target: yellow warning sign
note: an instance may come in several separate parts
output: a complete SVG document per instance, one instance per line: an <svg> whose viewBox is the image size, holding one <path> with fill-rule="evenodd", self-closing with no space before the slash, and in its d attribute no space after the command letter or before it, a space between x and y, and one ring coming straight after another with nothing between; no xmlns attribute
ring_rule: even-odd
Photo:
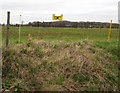
<svg viewBox="0 0 120 93"><path fill-rule="evenodd" d="M63 18L63 14L60 15L62 16L55 16L55 14L52 15L52 20L62 20Z"/></svg>

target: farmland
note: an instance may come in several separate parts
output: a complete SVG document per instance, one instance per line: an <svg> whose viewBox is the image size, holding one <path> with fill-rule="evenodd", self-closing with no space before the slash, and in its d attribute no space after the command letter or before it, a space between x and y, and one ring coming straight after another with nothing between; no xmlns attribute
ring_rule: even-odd
<svg viewBox="0 0 120 93"><path fill-rule="evenodd" d="M3 91L7 90L18 91L117 91L119 90L117 81L119 76L118 75L118 70L117 66L120 61L118 61L118 36L119 32L118 29L112 29L111 33L111 37L110 41L107 41L107 37L108 29L100 28L63 28L41 27L21 27L21 41L22 42L18 43L18 27L10 27L10 43L8 49L5 48L6 27L2 27L3 53ZM27 35L30 34L30 37Z"/></svg>
<svg viewBox="0 0 120 93"><path fill-rule="evenodd" d="M107 37L108 31L109 29L93 28L57 28L41 27L22 27L21 30L21 41L24 42L27 40L28 34L32 34L30 35L34 38L32 39L45 40L62 40L73 41L77 41L87 39L91 41L107 41ZM18 29L20 28L16 27L10 27L10 43L15 43L18 39ZM111 41L117 41L118 37L118 29L113 29L111 32ZM4 42L6 34L6 27L1 28L3 29L3 42Z"/></svg>
<svg viewBox="0 0 120 93"><path fill-rule="evenodd" d="M118 39L119 33L119 29L112 29L111 34L111 40L109 41L107 40L108 30L110 29L94 28L56 28L52 27L54 28L48 27L22 27L21 30L21 42L27 42L28 40L28 35L30 34L32 38L33 39L40 40L44 40L49 42L50 41L57 40L61 40L69 42L77 42L83 40L87 40L96 44L100 47L104 48L108 50L117 55L117 50L116 50L118 46ZM18 42L19 31L19 27L10 27L10 31L9 35L10 39L9 37L10 44L17 44ZM2 39L3 46L5 46L6 34L6 27L2 27L2 37L3 41Z"/></svg>

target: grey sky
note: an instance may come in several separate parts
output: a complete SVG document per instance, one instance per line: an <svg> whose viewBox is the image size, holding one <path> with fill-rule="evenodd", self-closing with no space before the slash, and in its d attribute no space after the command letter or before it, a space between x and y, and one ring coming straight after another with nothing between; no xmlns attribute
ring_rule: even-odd
<svg viewBox="0 0 120 93"><path fill-rule="evenodd" d="M64 20L75 21L86 21L109 22L112 18L113 22L117 23L118 21L118 4L119 0L1 0L0 3L0 13L1 11L0 15L2 16L2 20L0 17L0 23L6 23L6 17L7 11L10 11L11 13L11 23L19 23L19 17L20 13L22 15L22 19L25 23L33 21L52 21L52 14L56 14L58 15L63 14L64 16Z"/></svg>

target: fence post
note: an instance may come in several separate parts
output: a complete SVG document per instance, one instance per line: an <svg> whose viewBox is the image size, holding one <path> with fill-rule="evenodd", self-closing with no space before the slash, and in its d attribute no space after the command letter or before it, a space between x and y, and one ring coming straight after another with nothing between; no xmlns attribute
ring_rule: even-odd
<svg viewBox="0 0 120 93"><path fill-rule="evenodd" d="M9 41L9 31L10 27L9 29L10 23L10 12L8 10L7 15L7 27L6 40L6 47L8 47Z"/></svg>
<svg viewBox="0 0 120 93"><path fill-rule="evenodd" d="M112 19L110 22L110 27L108 33L108 40L110 40L111 31L112 27Z"/></svg>
<svg viewBox="0 0 120 93"><path fill-rule="evenodd" d="M20 37L21 31L21 16L20 14L20 19L19 30L19 44L21 40L20 41L21 37L20 39L21 35Z"/></svg>
<svg viewBox="0 0 120 93"><path fill-rule="evenodd" d="M118 46L118 62L120 60L120 0L118 3L118 19L119 27L118 31L119 29L119 34L118 39L119 37ZM118 71L119 69L118 76L118 81L120 81L120 64L118 63ZM120 91L120 82L118 82L118 91Z"/></svg>

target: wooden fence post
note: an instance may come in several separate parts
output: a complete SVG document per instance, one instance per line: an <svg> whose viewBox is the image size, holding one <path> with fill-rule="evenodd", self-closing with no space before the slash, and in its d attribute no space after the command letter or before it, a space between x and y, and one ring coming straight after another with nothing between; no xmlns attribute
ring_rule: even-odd
<svg viewBox="0 0 120 93"><path fill-rule="evenodd" d="M9 41L9 32L10 20L10 12L8 10L7 15L7 27L6 40L6 47L8 47Z"/></svg>

